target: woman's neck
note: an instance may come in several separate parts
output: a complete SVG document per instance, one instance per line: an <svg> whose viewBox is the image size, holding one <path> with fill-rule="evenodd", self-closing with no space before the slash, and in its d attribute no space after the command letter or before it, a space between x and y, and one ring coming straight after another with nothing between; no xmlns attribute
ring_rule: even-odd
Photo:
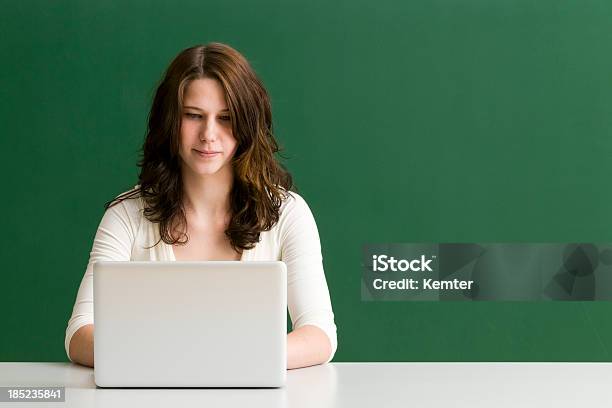
<svg viewBox="0 0 612 408"><path fill-rule="evenodd" d="M226 169L221 169L216 173L212 175L201 176L187 170L182 171L183 197L183 205L186 213L198 220L215 220L226 218L230 212L230 194L233 182L233 175L230 167Z"/></svg>

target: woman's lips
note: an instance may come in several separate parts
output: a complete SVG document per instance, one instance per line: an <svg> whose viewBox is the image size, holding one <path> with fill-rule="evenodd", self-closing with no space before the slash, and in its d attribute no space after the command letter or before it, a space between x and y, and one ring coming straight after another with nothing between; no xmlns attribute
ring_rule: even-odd
<svg viewBox="0 0 612 408"><path fill-rule="evenodd" d="M200 157L205 158L211 158L216 156L220 154L222 152L212 151L202 151L195 149L194 150Z"/></svg>

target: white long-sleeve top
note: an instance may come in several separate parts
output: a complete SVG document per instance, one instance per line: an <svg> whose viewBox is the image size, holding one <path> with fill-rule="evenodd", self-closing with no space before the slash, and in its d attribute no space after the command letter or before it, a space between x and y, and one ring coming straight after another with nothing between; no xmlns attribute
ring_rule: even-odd
<svg viewBox="0 0 612 408"><path fill-rule="evenodd" d="M243 250L241 260L284 261L287 268L287 302L293 329L308 325L314 325L323 330L329 338L333 350L326 362L333 358L337 348L337 335L327 282L324 274L319 234L312 212L302 197L294 192L289 192L289 197L281 204L279 221L268 231L260 232L260 241L251 250ZM94 240L87 267L79 288L72 314L68 322L65 338L65 348L69 359L69 346L71 338L80 327L94 323L93 312L93 263L99 261L175 261L174 253L171 245L159 240L160 236L158 225L151 222L144 217L143 212L144 203L141 198L126 199L106 210L99 225Z"/></svg>

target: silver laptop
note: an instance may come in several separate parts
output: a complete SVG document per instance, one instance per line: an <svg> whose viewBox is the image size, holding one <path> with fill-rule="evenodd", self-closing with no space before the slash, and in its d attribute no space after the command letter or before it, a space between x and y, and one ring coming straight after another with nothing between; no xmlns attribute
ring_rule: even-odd
<svg viewBox="0 0 612 408"><path fill-rule="evenodd" d="M94 369L95 383L101 387L283 387L286 381L286 340L287 332L286 265L282 262L247 261L169 262L107 262L96 262L93 267L94 287Z"/></svg>

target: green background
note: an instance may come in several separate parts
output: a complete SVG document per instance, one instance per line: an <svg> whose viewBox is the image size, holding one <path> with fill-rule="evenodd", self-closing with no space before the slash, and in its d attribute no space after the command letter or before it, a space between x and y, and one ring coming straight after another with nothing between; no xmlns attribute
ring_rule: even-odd
<svg viewBox="0 0 612 408"><path fill-rule="evenodd" d="M558 360L611 361L612 302L480 302L458 303L364 302L360 300L361 245L378 242L611 242L612 106L612 5L609 1L439 0L385 1L233 1L229 2L71 1L7 2L0 17L2 197L0 361L65 361L64 333L105 202L136 183L136 163L154 88L167 64L182 48L216 40L233 46L248 58L271 94L276 137L285 149L286 163L315 216L323 245L324 265L334 307L339 345L335 361L457 361Z"/></svg>

